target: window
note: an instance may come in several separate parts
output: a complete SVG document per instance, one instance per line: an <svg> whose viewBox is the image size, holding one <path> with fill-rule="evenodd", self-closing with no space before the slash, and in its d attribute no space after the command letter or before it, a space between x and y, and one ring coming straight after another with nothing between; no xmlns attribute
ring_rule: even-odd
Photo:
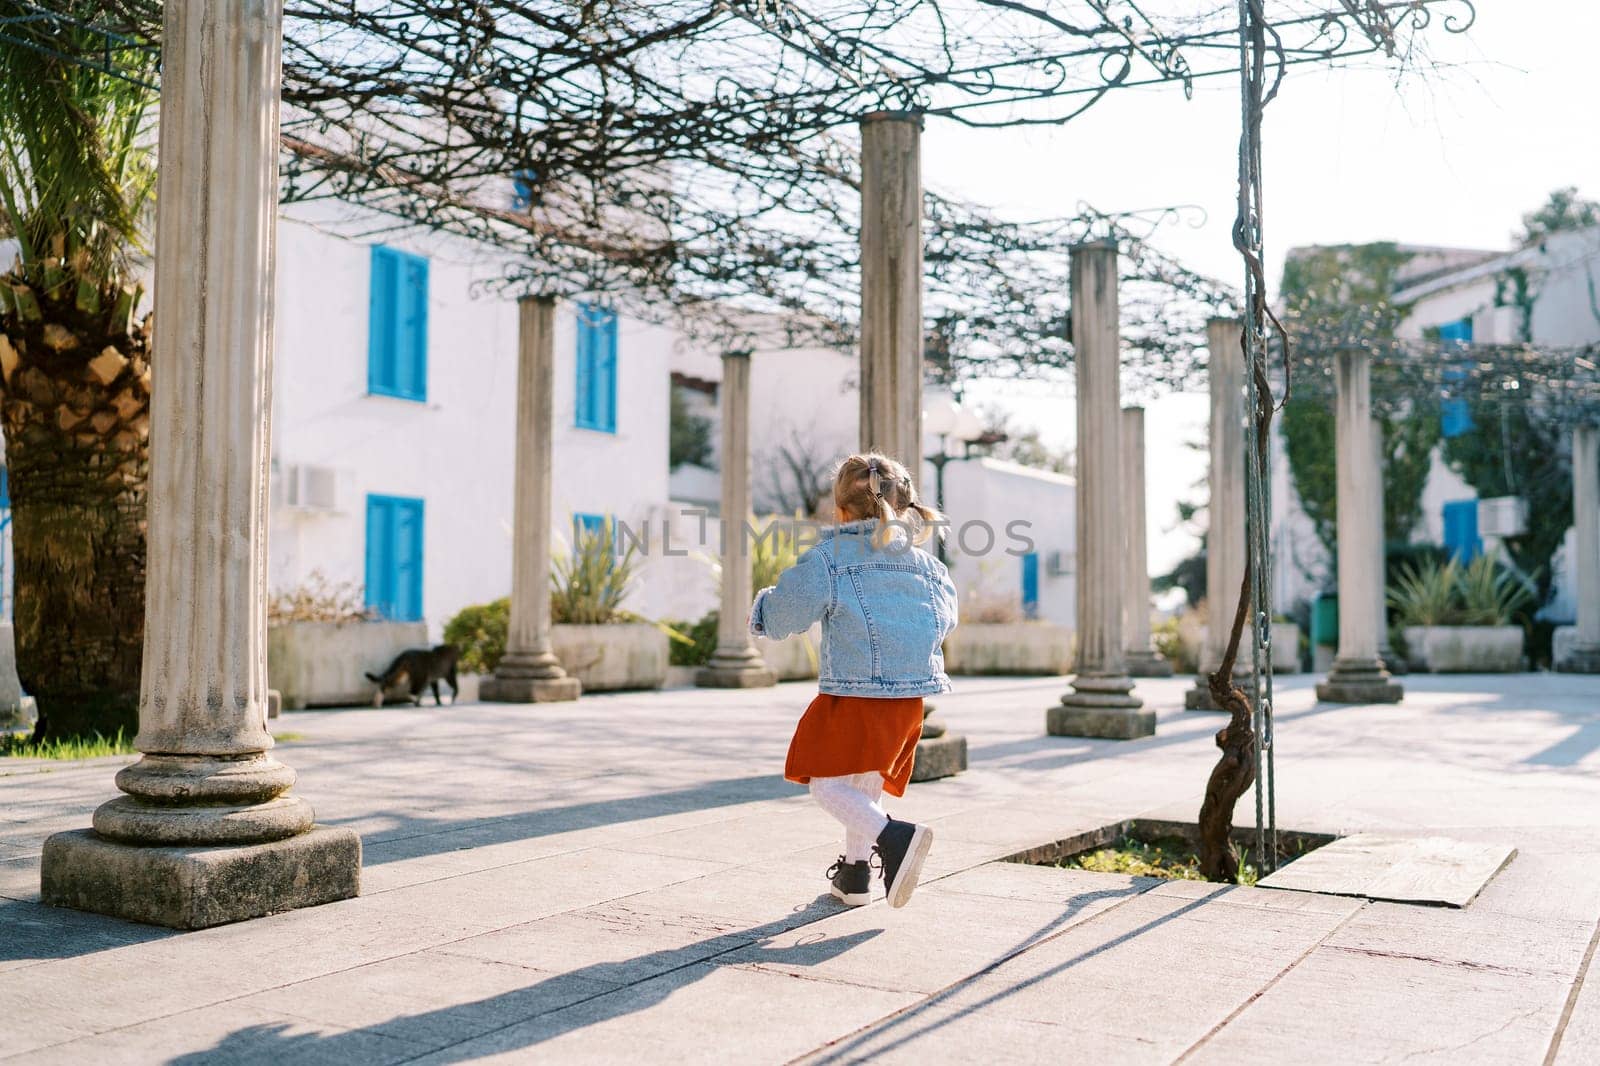
<svg viewBox="0 0 1600 1066"><path fill-rule="evenodd" d="M611 433L616 433L617 361L617 317L615 312L595 305L579 303L577 307L577 344L576 423L577 427Z"/></svg>
<svg viewBox="0 0 1600 1066"><path fill-rule="evenodd" d="M1443 506L1444 545L1452 557L1464 563L1476 558L1483 550L1478 531L1478 503L1476 499L1446 502Z"/></svg>
<svg viewBox="0 0 1600 1066"><path fill-rule="evenodd" d="M1021 555L1021 578L1022 586L1021 595L1023 612L1026 618L1033 619L1038 618L1039 604L1039 559L1037 551Z"/></svg>
<svg viewBox="0 0 1600 1066"><path fill-rule="evenodd" d="M529 169L520 169L512 173L512 209L516 211L529 211L533 205L533 198L537 177L536 171Z"/></svg>
<svg viewBox="0 0 1600 1066"><path fill-rule="evenodd" d="M1447 397L1441 400L1440 410L1442 435L1447 438L1461 436L1473 429L1473 423L1466 399ZM1473 339L1472 321L1469 316L1441 326L1438 330L1439 340L1447 345L1453 343L1463 346L1471 343ZM1448 367L1443 372L1443 380L1447 383L1465 381L1466 370L1456 367Z"/></svg>
<svg viewBox="0 0 1600 1066"><path fill-rule="evenodd" d="M605 516L597 514L583 513L576 513L573 517L575 540L585 535L596 535L604 532L605 524Z"/></svg>
<svg viewBox="0 0 1600 1066"><path fill-rule="evenodd" d="M421 499L374 495L368 495L367 502L366 558L366 605L385 619L393 621L417 621L422 619L423 537L424 503Z"/></svg>
<svg viewBox="0 0 1600 1066"><path fill-rule="evenodd" d="M427 337L428 261L424 258L380 245L372 246L369 318L369 393L423 402L427 395Z"/></svg>

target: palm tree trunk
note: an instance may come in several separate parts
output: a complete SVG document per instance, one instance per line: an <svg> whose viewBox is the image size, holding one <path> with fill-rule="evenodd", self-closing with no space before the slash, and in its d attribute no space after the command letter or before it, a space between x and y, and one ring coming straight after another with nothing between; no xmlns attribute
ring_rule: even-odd
<svg viewBox="0 0 1600 1066"><path fill-rule="evenodd" d="M5 431L13 513L15 631L19 676L39 705L38 738L136 728L144 610L145 498L148 469L149 321L130 321L139 293L110 285L88 287L59 281L47 288L16 271L1 281L0 331L0 419Z"/></svg>

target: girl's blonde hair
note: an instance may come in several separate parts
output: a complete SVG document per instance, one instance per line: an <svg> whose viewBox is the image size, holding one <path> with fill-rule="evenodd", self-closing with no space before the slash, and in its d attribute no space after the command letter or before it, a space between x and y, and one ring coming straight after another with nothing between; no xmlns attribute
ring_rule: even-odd
<svg viewBox="0 0 1600 1066"><path fill-rule="evenodd" d="M944 517L937 509L919 500L908 471L899 461L877 452L851 455L841 462L835 475L833 496L842 520L853 521L875 518L879 520L878 541L887 541L892 531L891 523L899 523L909 529L913 543L924 543Z"/></svg>

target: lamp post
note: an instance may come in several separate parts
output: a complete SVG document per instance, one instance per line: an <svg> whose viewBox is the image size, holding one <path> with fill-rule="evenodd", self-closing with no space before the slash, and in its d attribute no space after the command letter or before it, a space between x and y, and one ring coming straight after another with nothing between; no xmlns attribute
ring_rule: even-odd
<svg viewBox="0 0 1600 1066"><path fill-rule="evenodd" d="M971 449L974 444L989 444L998 443L1007 439L1004 433L986 433L979 418L952 399L941 398L923 409L923 432L935 435L939 442L935 453L925 456L924 460L933 465L935 472L935 503L940 512L945 513L944 471L947 464L953 461L964 461L972 458ZM935 555L943 564L948 562L943 536L935 539ZM959 443L961 450L958 455L951 452L951 443Z"/></svg>

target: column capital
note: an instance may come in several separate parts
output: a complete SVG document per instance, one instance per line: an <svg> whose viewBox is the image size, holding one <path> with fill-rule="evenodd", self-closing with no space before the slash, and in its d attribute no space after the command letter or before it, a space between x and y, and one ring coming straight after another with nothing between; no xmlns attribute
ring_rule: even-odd
<svg viewBox="0 0 1600 1066"><path fill-rule="evenodd" d="M858 121L862 125L891 122L914 122L919 129L923 129L925 122L925 116L923 111L912 109L882 109L863 113Z"/></svg>

